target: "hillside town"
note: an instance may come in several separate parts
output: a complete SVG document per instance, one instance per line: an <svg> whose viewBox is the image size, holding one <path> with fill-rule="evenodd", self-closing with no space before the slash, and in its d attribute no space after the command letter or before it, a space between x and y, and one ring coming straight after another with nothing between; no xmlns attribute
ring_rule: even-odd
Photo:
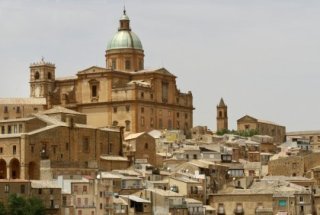
<svg viewBox="0 0 320 215"><path fill-rule="evenodd" d="M181 92L177 85L177 77L166 68L144 69L144 51L141 40L132 30L127 12L124 10L119 21L119 29L108 43L105 54L105 67L93 66L78 72L73 77L56 77L56 68L54 64L43 59L30 65L30 93L29 98L0 98L0 202L7 206L10 194L16 194L23 197L36 197L42 200L47 215L235 215L285 215L320 214L320 131L305 131L287 132L285 126L249 115L239 116L236 131L229 128L227 98L222 98L212 110L212 120L216 120L216 131L211 130L206 126L195 126L193 122L193 96L191 91Z"/></svg>

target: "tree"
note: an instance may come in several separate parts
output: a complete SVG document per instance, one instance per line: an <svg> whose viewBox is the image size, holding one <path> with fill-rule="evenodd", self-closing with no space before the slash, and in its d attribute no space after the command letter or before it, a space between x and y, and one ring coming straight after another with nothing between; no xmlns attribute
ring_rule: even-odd
<svg viewBox="0 0 320 215"><path fill-rule="evenodd" d="M7 211L3 203L1 201L0 203L0 215L7 215Z"/></svg>
<svg viewBox="0 0 320 215"><path fill-rule="evenodd" d="M13 194L9 196L9 204L8 202L9 210L9 214L14 215L25 215L26 201L23 197L20 197L16 195L18 194Z"/></svg>
<svg viewBox="0 0 320 215"><path fill-rule="evenodd" d="M9 200L8 207L9 205L9 210L8 210L10 215L45 215L45 208L43 204L42 200L39 199L34 197L28 198L26 199L20 196L15 195L17 194L13 194L9 196Z"/></svg>
<svg viewBox="0 0 320 215"><path fill-rule="evenodd" d="M28 215L45 215L45 208L43 204L42 200L34 197L32 197L28 199L27 202L26 206L27 206L26 210Z"/></svg>

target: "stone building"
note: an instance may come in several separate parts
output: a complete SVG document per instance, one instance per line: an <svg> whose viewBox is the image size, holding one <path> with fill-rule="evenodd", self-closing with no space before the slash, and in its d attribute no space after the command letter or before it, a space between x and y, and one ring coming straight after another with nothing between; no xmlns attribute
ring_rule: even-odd
<svg viewBox="0 0 320 215"><path fill-rule="evenodd" d="M217 209L217 214L252 214L261 215L284 214L313 214L313 208L312 193L310 189L291 183L284 181L261 181L253 184L250 189L236 189L232 191L216 194L212 194L210 198L210 205Z"/></svg>
<svg viewBox="0 0 320 215"><path fill-rule="evenodd" d="M319 152L320 150L320 131L318 130L311 130L307 131L300 131L288 132L286 133L286 137L287 141L298 142L296 141L303 140L307 140L310 142L312 151Z"/></svg>
<svg viewBox="0 0 320 215"><path fill-rule="evenodd" d="M24 118L0 121L0 127L3 132L0 136L0 179L40 179L40 163L44 160L50 160L52 169L62 169L61 173L67 173L82 171L88 172L89 170L96 171L102 161L101 156L106 155L121 155L121 134L118 129L97 128L86 125L86 115L60 107L56 107L33 116L29 118ZM54 173L49 171L49 175ZM50 175L45 178L50 179Z"/></svg>
<svg viewBox="0 0 320 215"><path fill-rule="evenodd" d="M0 181L0 202L4 203L4 205L8 205L8 200L10 195L15 194L20 197L27 198L34 197L38 199L41 199L45 210L45 214L52 215L61 215L61 197L62 192L61 188L58 184L53 181L45 181L23 180L8 180L4 179Z"/></svg>
<svg viewBox="0 0 320 215"><path fill-rule="evenodd" d="M126 154L129 158L131 156L136 160L142 159L147 161L150 165L157 166L156 145L155 139L149 134L145 132L140 132L142 133L137 133L131 134L126 137L125 136L124 145L126 153Z"/></svg>
<svg viewBox="0 0 320 215"><path fill-rule="evenodd" d="M305 176L307 173L312 171L312 169L317 167L320 165L320 161L319 157L320 153L308 153L310 154L300 155L293 155L286 157L279 157L275 156L269 161L268 166L268 171L270 175L296 176Z"/></svg>
<svg viewBox="0 0 320 215"><path fill-rule="evenodd" d="M257 134L263 135L267 135L273 137L275 143L283 143L285 140L286 130L285 126L282 126L268 121L257 119L251 116L247 115L245 115L245 116L237 120L237 130L240 131L248 131L253 130L257 132Z"/></svg>
<svg viewBox="0 0 320 215"><path fill-rule="evenodd" d="M125 10L120 20L120 25L118 31L110 41L107 46L105 57L106 67L101 67L93 66L80 71L73 77L68 77L60 78L56 77L56 69L54 64L46 62L42 59L41 61L30 65L30 99L0 100L0 118L5 119L21 117L25 117L39 110L50 108L55 105L59 105L88 115L88 124L100 127L111 125L120 126L124 126L126 131L135 132L141 132L146 130L159 129L179 129L187 132L193 126L193 98L191 92L183 93L177 88L176 77L164 68L150 69L144 69L144 52L142 44L140 40L136 34L132 32L129 19Z"/></svg>

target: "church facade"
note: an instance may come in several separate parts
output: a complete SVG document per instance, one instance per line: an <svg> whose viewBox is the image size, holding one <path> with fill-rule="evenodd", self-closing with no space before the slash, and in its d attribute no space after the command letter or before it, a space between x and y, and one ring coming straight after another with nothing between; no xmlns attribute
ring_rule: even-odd
<svg viewBox="0 0 320 215"><path fill-rule="evenodd" d="M107 46L105 57L106 67L99 67L93 66L77 73L75 77L57 78L56 76L55 65L42 60L30 65L30 98L22 99L12 99L0 100L0 104L3 110L0 114L0 119L6 119L24 117L32 113L58 105L70 109L86 114L89 125L93 125L98 127L115 126L123 126L127 132L139 132L154 129L178 129L188 131L193 127L193 97L190 91L186 93L180 92L176 84L176 77L164 68L152 69L144 69L144 52L142 44L137 35L131 30L129 18L124 11L120 21L118 31L110 41Z"/></svg>

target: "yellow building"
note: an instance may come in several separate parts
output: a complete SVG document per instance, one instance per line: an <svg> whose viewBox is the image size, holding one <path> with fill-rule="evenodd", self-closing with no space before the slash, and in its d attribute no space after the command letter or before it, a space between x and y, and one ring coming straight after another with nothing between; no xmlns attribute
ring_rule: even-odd
<svg viewBox="0 0 320 215"><path fill-rule="evenodd" d="M49 108L55 105L61 105L65 107L88 115L88 124L100 127L104 127L109 125L124 126L126 131L134 132L138 132L155 129L179 129L187 131L193 126L193 98L191 92L185 93L180 92L176 85L176 77L164 68L152 69L144 69L144 52L142 44L140 40L136 34L132 32L129 18L124 11L120 21L120 25L118 31L110 41L107 46L105 57L106 64L105 68L93 66L78 72L74 77L57 78L55 75L55 65L44 61L43 59L39 62L31 64L30 69L30 99L22 99L20 104L18 99L12 100L0 100L0 107L3 111L0 115L1 119L7 119L19 117L24 117L38 110Z"/></svg>
<svg viewBox="0 0 320 215"><path fill-rule="evenodd" d="M54 108L34 115L33 117L0 121L1 134L0 135L0 179L32 179L49 178L61 174L82 174L91 175L96 172L99 168L103 169L109 161L104 157L118 157L122 155L121 133L118 129L102 128L98 128L87 125L85 115L74 111L59 107ZM51 166L45 166L53 170L45 174L42 170L40 164L42 160L50 160Z"/></svg>

